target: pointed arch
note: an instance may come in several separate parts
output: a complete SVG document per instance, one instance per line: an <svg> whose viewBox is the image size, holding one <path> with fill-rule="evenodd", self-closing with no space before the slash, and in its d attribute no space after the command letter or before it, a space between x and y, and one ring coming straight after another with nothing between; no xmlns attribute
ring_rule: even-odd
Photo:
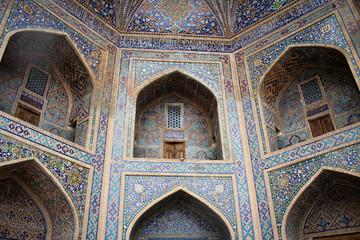
<svg viewBox="0 0 360 240"><path fill-rule="evenodd" d="M321 198L323 193L335 184L329 184L328 179L344 179L350 177L355 178L360 184L360 173L353 170L346 170L341 168L327 167L321 167L319 171L313 175L310 179L298 192L292 200L287 208L282 221L281 231L282 239L287 240L294 240L298 239L302 236L301 227L303 227L307 216L316 202Z"/></svg>
<svg viewBox="0 0 360 240"><path fill-rule="evenodd" d="M66 191L63 186L59 181L37 158L33 157L28 157L30 158L25 158L7 161L5 162L0 162L0 171L5 168L6 171L8 167L10 169L15 166L15 171L20 168L23 174L24 169L30 169L29 166L34 166L38 167L41 171L47 178L56 188L61 194L70 208L69 210L73 217L74 229L72 239L77 239L79 234L79 218L75 207L69 195ZM52 232L56 231L56 222L52 221ZM28 185L25 181L21 179L19 174L15 175L22 180L26 185ZM31 164L26 167L21 169L21 167L26 164ZM48 208L46 209L49 213L53 210ZM62 229L58 229L59 232ZM38 196L39 200L41 198ZM41 201L44 203L44 200Z"/></svg>
<svg viewBox="0 0 360 240"><path fill-rule="evenodd" d="M139 85L137 86L133 89L134 91L133 96L137 99L140 92L148 86L152 84L154 82L158 80L171 74L178 73L182 74L185 76L190 78L200 84L211 92L217 102L219 102L218 97L216 93L216 90L207 85L203 83L203 81L196 76L177 66L172 68L153 75L145 80Z"/></svg>
<svg viewBox="0 0 360 240"><path fill-rule="evenodd" d="M310 125L316 116L320 119L325 119L331 121L329 129L333 126L334 130L342 127L340 123L338 124L339 113L334 113L332 107L327 106L329 111L324 110L312 115L305 116L305 110L298 112L291 113L293 117L286 115L286 120L283 120L283 116L279 108L281 97L285 94L287 89L291 86L298 77L302 76L311 70L317 68L309 65L309 60L320 64L320 70L316 70L317 74L312 77L314 81L324 81L319 78L321 72L331 68L333 65L326 62L321 62L323 58L316 58L314 54L304 54L304 49L309 48L322 54L326 52L331 52L339 56L338 63L341 63L338 68L332 69L338 73L345 72L348 77L346 80L350 85L353 80L354 82L353 86L358 89L352 88L355 92L359 90L360 82L355 71L354 64L351 60L349 53L340 47L327 44L296 44L287 46L278 57L274 60L261 77L257 86L254 86L257 98L262 103L259 104L261 121L263 122L265 136L267 148L272 151L287 147L296 143L290 143L289 138L291 134L299 134L301 138L300 142L316 137L314 136ZM331 100L333 95L329 92L325 95L326 87L320 87L324 99ZM299 92L300 99L296 98L291 104L300 103L301 93ZM293 129L289 128L289 126L300 126ZM284 128L288 131L283 136ZM287 123L287 128L284 127L283 122ZM301 107L306 108L311 104L305 105ZM281 68L285 68L290 70L281 70ZM291 56L296 53L296 58ZM302 82L310 81L310 78ZM324 120L315 120L318 121L326 121Z"/></svg>
<svg viewBox="0 0 360 240"><path fill-rule="evenodd" d="M170 156L175 155L179 158L179 154L174 154L174 148L179 149L180 154L185 159L212 160L223 160L223 155L224 151L222 143L223 135L223 127L219 118L221 117L221 106L220 97L217 98L215 89L206 85L201 79L196 78L180 67L174 67L156 74L137 85L133 86L131 93L133 97L132 103L135 110L132 115L133 121L131 137L130 150L127 156L135 158L154 158L175 159ZM174 104L178 106L183 106L180 111L185 114L177 117L188 127L180 126L175 129L168 128L163 119L167 119L167 104ZM199 131L195 131L195 125L202 129ZM164 137L172 135L171 137Z"/></svg>
<svg viewBox="0 0 360 240"><path fill-rule="evenodd" d="M165 202L171 200L171 197L175 196L178 194L183 193L190 197L199 203L199 206L207 208L207 211L211 212L213 216L217 216L217 223L221 225L224 229L225 234L227 234L224 239L235 240L235 234L232 227L230 223L223 213L219 210L212 204L204 198L182 186L178 186L160 197L154 200L142 209L134 218L130 224L127 230L126 235L126 239L131 240L135 240L134 237L136 233L138 226L140 226L142 221L146 220L147 217L152 214L152 210L156 210L160 206L162 202Z"/></svg>
<svg viewBox="0 0 360 240"><path fill-rule="evenodd" d="M95 87L97 84L96 80L96 76L94 72L87 61L85 57L81 51L76 45L71 38L68 33L56 30L41 29L33 28L28 28L24 29L19 29L8 32L5 36L1 46L0 49L0 61L1 61L8 43L11 37L17 33L24 32L33 32L40 33L53 34L57 36L64 37L75 52L80 61L84 66L90 77L91 84Z"/></svg>
<svg viewBox="0 0 360 240"><path fill-rule="evenodd" d="M261 87L266 79L266 78L268 74L271 70L281 59L284 56L290 51L297 48L302 47L320 47L338 50L338 51L344 55L351 70L352 70L353 76L356 76L357 74L349 55L347 51L344 49L338 46L334 45L319 43L307 43L305 44L291 44L287 46L286 47L283 51L271 64L264 73L261 78L258 84L256 91L258 95L261 91ZM360 81L356 83L358 84L359 87L360 85Z"/></svg>

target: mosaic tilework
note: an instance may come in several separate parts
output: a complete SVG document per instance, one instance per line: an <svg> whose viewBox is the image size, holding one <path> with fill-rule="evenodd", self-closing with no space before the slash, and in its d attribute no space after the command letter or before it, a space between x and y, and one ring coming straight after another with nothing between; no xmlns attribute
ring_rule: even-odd
<svg viewBox="0 0 360 240"><path fill-rule="evenodd" d="M7 26L5 30L2 34L0 40L3 41L6 34L12 31L20 29L33 28L37 29L41 28L44 29L57 30L61 32L65 32L69 34L70 39L74 42L77 48L83 55L86 59L97 77L99 77L100 71L100 61L102 57L102 53L100 49L94 44L85 38L80 36L78 33L71 29L65 24L43 9L33 2L29 0L22 0L20 1L16 0L13 8L7 22Z"/></svg>
<svg viewBox="0 0 360 240"><path fill-rule="evenodd" d="M91 156L91 163L94 167L94 170L92 182L92 186L93 186L90 197L90 205L88 221L87 228L87 239L97 239L98 228L98 220L100 207L101 191L101 187L103 176L103 167L106 145L107 128L109 120L109 116L110 108L112 85L114 77L113 69L115 68L116 50L114 46L108 44L107 48L108 52L108 60L106 70L105 80L103 84L103 95L102 99L96 99L95 104L101 104L99 127L97 138L96 147L96 152L94 156Z"/></svg>
<svg viewBox="0 0 360 240"><path fill-rule="evenodd" d="M111 24L114 25L116 24L116 12L117 14L116 4L114 0L99 1L85 0L76 0L85 6L98 16L107 21Z"/></svg>
<svg viewBox="0 0 360 240"><path fill-rule="evenodd" d="M229 171L231 173L235 172L238 182L236 191L240 193L238 197L240 210L240 225L248 227L238 228L234 231L245 239L253 239L254 232L253 231L249 198L247 187L245 168L243 164L243 156L240 135L240 131L231 75L230 59L228 56L173 53L161 53L149 51L122 51L121 70L119 78L119 89L117 97L117 112L115 122L113 154L113 161L111 171L106 234L106 238L110 239L114 239L118 238L116 229L118 225L119 197L120 176L122 171L133 171L174 172L188 172L204 173ZM130 108L128 113L125 112L125 104L127 101L127 90L129 65L131 58L141 58L156 59L160 57L175 62L179 60L194 60L218 63L222 65L224 81L226 101L226 108L228 108L230 132L233 144L234 143L232 151L236 165L226 164L190 164L155 162L145 162L129 161L121 162L122 155L127 145L123 145L124 135L124 121L127 115L132 116L134 109ZM229 150L226 146L227 137L225 135L224 139L225 153L225 157L229 155ZM129 97L129 106L133 106L134 97ZM222 126L226 123L221 116ZM219 110L224 111L221 104ZM222 111L219 115L224 116Z"/></svg>
<svg viewBox="0 0 360 240"><path fill-rule="evenodd" d="M262 2L254 1L246 1L239 4L239 9L234 10L236 15L234 28L234 32L237 33L241 31L255 23L260 21L267 16L296 1L293 0L273 0L271 1Z"/></svg>
<svg viewBox="0 0 360 240"><path fill-rule="evenodd" d="M176 96L171 96L164 99L152 106L142 114L140 121L138 145L142 145L161 146L164 140L164 137L161 130L165 129L165 124L164 120L165 116L165 103L184 103L184 128L187 134L186 135L187 147L207 148L210 145L209 140L209 133L207 120L203 114L194 106L190 103ZM143 148L146 146L140 146L142 151L138 151L135 146L134 153L141 153L141 155L133 155L136 157L155 156L151 153L147 154L145 149L149 149L151 152L156 151L153 147L149 148ZM206 152L212 153L205 150L202 155L198 151L197 156L209 157ZM217 154L210 154L211 160ZM209 159L207 158L197 158L200 159ZM190 156L196 157L196 152L195 155Z"/></svg>
<svg viewBox="0 0 360 240"><path fill-rule="evenodd" d="M265 162L275 165L283 161L286 162L292 159L307 155L309 152L305 149L309 149L313 148L310 152L320 151L316 146L316 144L307 145L306 148L301 148L274 158L272 157L268 159L261 160L258 140L255 127L254 116L252 115L253 107L249 97L249 91L245 74L242 73L246 71L243 70L243 56L265 46L266 44L270 43L276 39L279 39L284 31L284 34L294 31L298 26L302 26L302 22L297 22L281 32L276 32L260 43L249 47L249 48L244 50L244 52L240 52L235 55L238 67L238 75L239 75L240 90L241 89L242 98L245 111L245 121L247 126L248 139L252 158L253 168L263 237L264 239L271 239L271 224L270 221L269 208L267 203L267 196L264 194L265 184L262 175L262 169L266 168ZM256 64L251 66L250 69L254 70L253 72L257 71L260 69L267 69L269 67L269 62L266 63L266 66L264 65L264 60L271 57L273 59L282 52L289 39L294 39L293 44L309 41L309 42L318 42L319 41L311 38L309 39L309 35L304 35L301 33L306 32L306 30L292 36L284 41L283 41L269 48L275 50L272 52L265 52L266 50L258 55L260 60L257 63L260 63L260 65L257 65ZM339 141L331 141L330 139L323 144L318 144L321 150L322 147L328 148L331 147L326 144L330 143L331 146L341 144L353 138L346 134L344 136L348 136L344 138L341 137L342 140ZM324 8L323 12L318 12L314 15L310 15L307 19L304 19L304 22L309 22L317 19L318 16L325 13L330 10L329 8ZM330 26L337 27L337 30L332 32L339 33L339 38L340 43L333 43L346 48L346 44L334 21L333 24ZM253 81L252 85L256 89L258 81ZM313 28L317 27L325 22L324 21L316 25L313 25ZM256 65L258 68L252 69L252 67ZM262 124L260 121L260 130L261 130ZM332 43L329 38L329 43ZM312 36L320 36L318 35L312 35ZM256 63L253 60L252 63ZM254 102L257 104L257 101ZM258 105L255 106L258 108ZM263 134L263 131L260 131ZM260 144L261 147L263 144Z"/></svg>
<svg viewBox="0 0 360 240"><path fill-rule="evenodd" d="M335 184L327 193L325 193L322 197L316 204L308 215L307 219L305 220L303 232L305 234L310 234L329 231L342 229L360 226L360 211L358 202L360 197L360 190L356 188L347 186L339 185Z"/></svg>
<svg viewBox="0 0 360 240"><path fill-rule="evenodd" d="M71 132L67 131L64 130L54 126L53 124L50 124L44 121L41 126L42 129L56 135L61 137L69 141L74 142L75 136L75 134Z"/></svg>
<svg viewBox="0 0 360 240"><path fill-rule="evenodd" d="M219 65L215 63L199 63L183 62L155 61L135 60L133 66L135 83L134 81L134 87L137 87L156 74L168 71L170 69L175 69L179 68L190 74L198 79L202 83L213 91L214 95L215 94L221 95L222 87L220 77Z"/></svg>
<svg viewBox="0 0 360 240"><path fill-rule="evenodd" d="M162 156L163 155L160 146L158 147L148 147L136 146L134 149L134 157L139 158L155 158L160 159Z"/></svg>
<svg viewBox="0 0 360 240"><path fill-rule="evenodd" d="M80 220L83 216L84 212L86 191L89 169L81 166L77 164L70 162L46 153L37 151L36 148L28 146L19 142L12 140L8 137L3 136L5 135L0 135L0 156L2 162L29 157L35 157L41 161L51 172L59 181L62 184L72 200L78 212Z"/></svg>
<svg viewBox="0 0 360 240"><path fill-rule="evenodd" d="M279 149L282 149L290 146L304 141L310 139L310 134L309 130L306 129L306 130L294 133L288 136L282 137L277 139Z"/></svg>
<svg viewBox="0 0 360 240"><path fill-rule="evenodd" d="M138 140L140 145L155 145L160 146L162 142L162 138L160 129L162 129L165 127L164 118L165 111L164 108L164 103L168 101L165 100L152 106L145 111L141 117L139 124L139 140Z"/></svg>
<svg viewBox="0 0 360 240"><path fill-rule="evenodd" d="M211 160L215 160L220 159L216 157L219 155L217 153L217 149L196 149L188 148L186 153L188 159L202 159Z"/></svg>
<svg viewBox="0 0 360 240"><path fill-rule="evenodd" d="M56 3L81 21L87 26L104 36L110 41L121 48L153 49L162 50L204 51L213 52L233 52L252 43L257 40L269 34L291 22L293 22L320 7L330 2L330 0L307 0L285 11L281 16L267 20L250 31L241 34L229 43L220 41L206 40L202 40L174 39L159 39L156 37L119 36L117 32L107 26L107 24L95 18L73 2L68 0L55 0ZM132 11L139 5L139 1L133 1L134 3L127 9L131 9L129 15L123 14L120 18L131 18ZM220 13L226 12L223 3L219 1L214 7L213 11ZM41 2L63 16L69 18L66 13L62 12L59 8L43 1ZM222 25L230 23L227 16L223 19L218 18ZM279 1L274 1L274 7L281 5ZM237 6L230 7L234 11L238 10ZM251 9L243 9L245 12ZM84 28L81 24L79 28ZM219 16L222 14L216 14Z"/></svg>
<svg viewBox="0 0 360 240"><path fill-rule="evenodd" d="M276 219L277 223L281 225L282 220L286 210L292 200L299 191L320 168L324 166L347 169L348 170L354 169L356 172L360 172L359 163L359 144L348 147L300 162L274 171L269 172L269 177L272 188L271 192L273 200Z"/></svg>
<svg viewBox="0 0 360 240"><path fill-rule="evenodd" d="M0 196L0 215L1 219L0 226L0 239L6 239L45 239L46 231L45 220L41 211L34 201L13 179L0 179L0 189L2 189Z"/></svg>
<svg viewBox="0 0 360 240"><path fill-rule="evenodd" d="M350 114L343 117L339 117L337 118L337 122L338 126L342 126L342 127L351 125L355 123L360 121L360 112L358 109Z"/></svg>
<svg viewBox="0 0 360 240"><path fill-rule="evenodd" d="M192 0L165 0L161 1L153 0L145 0L134 16L131 22L127 27L126 32L162 33L200 35L223 36L223 31L215 16L213 14L211 10L203 0L198 1Z"/></svg>
<svg viewBox="0 0 360 240"><path fill-rule="evenodd" d="M4 14L6 10L7 9L10 2L10 0L2 0L0 3L0 21L2 21Z"/></svg>
<svg viewBox="0 0 360 240"><path fill-rule="evenodd" d="M44 104L44 100L35 96L34 95L27 92L28 91L23 90L21 93L20 98L20 100L29 104L39 109L40 110L42 109Z"/></svg>
<svg viewBox="0 0 360 240"><path fill-rule="evenodd" d="M267 39L264 40L262 44L258 44L250 47L244 52L237 53L235 57L237 62L238 70L241 92L243 99L243 104L245 111L245 121L247 126L247 130L252 159L253 162L254 174L258 199L258 204L260 211L260 216L262 229L263 239L271 239L272 237L270 218L269 211L267 203L267 197L264 193L265 184L263 179L261 170L264 166L264 162L260 160L260 157L256 132L254 128L254 119L251 113L252 109L252 105L251 101L249 97L249 91L246 80L246 76L244 75L245 69L243 71L243 59L244 55L248 52L250 53L258 48L262 47L266 44L272 41L281 37L281 33L275 33ZM296 30L296 26L301 26L302 22L299 22L292 26L287 28L287 32ZM319 17L318 13L317 13L304 20L305 22L310 21ZM260 125L261 128L261 122Z"/></svg>
<svg viewBox="0 0 360 240"><path fill-rule="evenodd" d="M77 129L75 136L75 143L79 144L81 146L85 146L86 139L87 133L88 120L85 121L77 125Z"/></svg>
<svg viewBox="0 0 360 240"><path fill-rule="evenodd" d="M169 69L179 69L196 77L201 84L194 81L188 81L183 77L179 79L180 83L165 78L164 82L174 87L174 91L180 91L181 94L187 95L206 109L206 110L211 111L213 107L210 105L211 101L206 102L206 99L213 98L207 89L202 86L204 86L210 89L217 97L217 104L220 105L220 109L223 109L223 101L221 97L221 93L223 88L220 78L220 70L218 62L212 63L191 62L169 61L134 60L133 68L132 70L134 78L134 87L138 87L145 83L155 74L160 74L169 71ZM227 145L227 138L225 126L224 114L220 114L220 119L218 120L223 122L223 138L221 139L221 143ZM154 86L154 92L160 94L163 92L167 95L167 89L160 85L161 81L159 84ZM130 156L130 150L131 142L134 137L132 136L128 137L127 146L128 144L127 156ZM225 86L229 92L232 92L232 86L228 80ZM149 101L153 101L155 99L144 97L146 102L136 103L141 106ZM163 54L165 55L160 55L163 59L169 58L170 54ZM229 154L225 151L223 158L229 159ZM129 123L128 128L128 132L131 133L132 126ZM203 92L193 92L192 89L198 89ZM131 99L130 106L134 105L132 97ZM155 57L158 58L160 54L155 54ZM209 97L210 98L203 98L202 95ZM236 105L233 103L232 108ZM132 116L131 112L128 116ZM218 140L218 145L221 144Z"/></svg>
<svg viewBox="0 0 360 240"><path fill-rule="evenodd" d="M50 80L49 88L46 99L47 99L47 108L44 115L44 120L55 123L61 127L65 127L66 122L66 118L69 105L69 102L67 94L65 89L61 82L56 78L52 78L51 82Z"/></svg>
<svg viewBox="0 0 360 240"><path fill-rule="evenodd" d="M305 118L329 110L328 105L323 101L314 105L307 107L306 116L301 109L303 106L298 88L298 83L313 77L319 76L324 89L325 94L324 98L330 102L335 120L339 122L338 118L340 114L342 121L338 126L339 128L355 123L357 119L356 115L353 111L359 108L360 100L360 95L354 79L344 72L330 69L321 69L314 68L310 69L305 69L287 89L284 94L283 94L279 103L279 109L283 131L283 136L278 140L282 142L282 147L291 145L291 142L295 143L300 142L306 139L310 139L309 134L299 134L296 132L300 131L304 132L307 127L305 123Z"/></svg>
<svg viewBox="0 0 360 240"><path fill-rule="evenodd" d="M46 174L38 167L36 165L29 162L23 164L22 172L20 167L14 167L13 171L20 171L21 175L22 180L28 184L37 195L42 202L49 213L53 226L52 239L66 239L71 240L73 238L75 227L74 217L70 207L67 201L62 193L58 188ZM78 180L72 176L69 176L68 182L69 186L72 182L76 188L76 183ZM81 220L80 227L82 224L82 218Z"/></svg>
<svg viewBox="0 0 360 240"><path fill-rule="evenodd" d="M18 89L22 82L22 80L19 75L15 74L14 72L10 72L3 68L0 70L0 74L2 81L0 87L0 100L2 108L1 110L5 112L10 113L12 108L12 105L15 101L16 94Z"/></svg>
<svg viewBox="0 0 360 240"><path fill-rule="evenodd" d="M300 94L298 90L297 82L295 80L288 88L284 93L281 98L279 104L279 110L280 114L283 133L286 134L302 129L306 127L302 110L302 106Z"/></svg>
<svg viewBox="0 0 360 240"><path fill-rule="evenodd" d="M220 177L178 177L146 176L135 176L127 175L125 181L127 187L124 198L125 202L127 203L124 210L127 213L124 217L123 225L128 226L137 214L140 211L155 199L175 188L181 186L203 197L221 211L228 220L235 231L237 227L235 215L235 206L234 199L230 198L230 201L228 196L233 196L232 178Z"/></svg>
<svg viewBox="0 0 360 240"><path fill-rule="evenodd" d="M161 211L149 222L145 226L140 232L141 235L150 234L181 234L212 233L216 232L216 230L207 219L197 213L195 209L191 209L188 205L178 202L176 202Z"/></svg>

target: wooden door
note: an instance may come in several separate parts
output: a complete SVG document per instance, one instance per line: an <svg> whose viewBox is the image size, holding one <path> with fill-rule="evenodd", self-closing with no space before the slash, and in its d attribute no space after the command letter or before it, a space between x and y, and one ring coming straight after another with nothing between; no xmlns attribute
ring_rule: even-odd
<svg viewBox="0 0 360 240"><path fill-rule="evenodd" d="M39 124L40 118L40 114L33 111L20 105L19 105L16 112L15 116L19 118L36 126L40 125Z"/></svg>
<svg viewBox="0 0 360 240"><path fill-rule="evenodd" d="M328 115L312 120L310 120L309 123L313 138L314 137L316 137L326 133L334 130L334 126L331 119L330 115Z"/></svg>
<svg viewBox="0 0 360 240"><path fill-rule="evenodd" d="M185 143L183 142L165 142L164 145L164 158L171 159L176 159L185 158Z"/></svg>

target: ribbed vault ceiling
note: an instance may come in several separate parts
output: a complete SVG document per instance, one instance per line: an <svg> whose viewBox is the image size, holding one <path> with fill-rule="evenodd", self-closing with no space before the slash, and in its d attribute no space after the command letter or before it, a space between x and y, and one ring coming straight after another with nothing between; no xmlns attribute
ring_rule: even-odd
<svg viewBox="0 0 360 240"><path fill-rule="evenodd" d="M147 34L176 35L218 37L229 38L254 25L262 20L297 1L295 0L104 0L100 1L86 0L76 0L76 1L113 27L124 33Z"/></svg>

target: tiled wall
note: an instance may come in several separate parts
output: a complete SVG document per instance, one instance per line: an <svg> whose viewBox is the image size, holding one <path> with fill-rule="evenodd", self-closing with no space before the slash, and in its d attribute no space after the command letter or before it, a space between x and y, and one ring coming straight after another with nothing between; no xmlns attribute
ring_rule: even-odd
<svg viewBox="0 0 360 240"><path fill-rule="evenodd" d="M208 124L208 120L199 109L183 99L175 96L171 96L149 107L142 115L139 122L139 136L137 146L134 147L134 157L139 158L163 158L162 149L163 151L163 142L165 139L164 133L166 126L165 111L165 103L180 103L184 104L184 115L183 117L184 125L182 130L184 134L183 140L186 142L186 158L193 159L207 159L209 160L216 159L216 149L211 149L210 138L210 130ZM155 151L157 154L153 155Z"/></svg>
<svg viewBox="0 0 360 240"><path fill-rule="evenodd" d="M343 148L348 144L359 141L359 129L356 124L330 135L322 137L312 142L269 155L265 134L265 125L260 114L261 99L257 99L256 94L260 80L275 60L289 46L300 44L324 44L344 49L350 61L358 75L359 28L345 0L335 1L337 9L323 1L306 1L303 13L288 11L278 18L279 22L263 30L246 33L230 45L223 48L206 43L190 46L166 42L132 42L109 33L110 29L98 27L102 24L91 18L86 18L87 12L70 7L67 12L51 1L44 1L16 0L1 38L3 43L5 35L15 30L30 28L51 30L67 34L99 82L95 101L93 121L83 123L91 127L91 138L94 144L93 151L68 144L22 124L11 118L1 117L1 162L10 161L26 156L36 156L59 181L69 195L79 217L80 235L90 239L97 239L98 234L104 234L106 239L125 239L128 228L141 211L141 207L148 206L154 198L160 198L176 187L181 186L200 196L213 205L227 219L236 239L254 239L256 235L261 239L273 239L279 234L284 214L295 195L319 169L322 164L358 170L358 150L358 145ZM219 100L218 112L220 124L217 131L222 134L224 163L210 162L189 163L154 161L136 161L130 158L133 122L129 121L134 114L135 99L128 91L128 87L140 85L154 75L162 73L170 68L182 69L197 78L213 92ZM153 50L121 50L121 56L114 46L125 47L144 46L158 46ZM222 54L183 52L177 50L233 51L242 48L234 54ZM276 185L281 174L288 176L293 175L288 186L284 188ZM270 187L265 184L264 170L269 170ZM110 106L113 86L118 90L113 96L116 105ZM145 60L139 64L144 68L132 69L133 62ZM291 169L280 165L299 160ZM107 37L102 38L85 26L87 25ZM142 185L145 191L135 192L135 184ZM113 111L114 122L109 122L109 111ZM324 4L323 10L311 12L320 5ZM175 49L175 52L164 52L157 49ZM252 206L252 196L256 197L257 206ZM135 177L128 173L149 175ZM107 132L110 125L114 127L114 132ZM300 170L306 172L306 176L296 173ZM347 124L339 117L338 124ZM111 146L106 143L109 138L113 140ZM83 21L79 23L70 13ZM274 220L271 216L271 211L276 212ZM81 89L89 89L89 85L83 85ZM244 155L244 147L250 155ZM314 171L305 170L306 165ZM270 171L273 166L280 169ZM332 151L335 147L343 150ZM313 159L314 154L322 155ZM108 199L104 204L100 199ZM85 93L83 99L89 100ZM105 62L105 53L109 56ZM108 153L105 161L105 149ZM103 175L105 168L108 175ZM90 191L86 193L87 185ZM276 197L283 193L283 197ZM310 14L301 18L306 13Z"/></svg>

